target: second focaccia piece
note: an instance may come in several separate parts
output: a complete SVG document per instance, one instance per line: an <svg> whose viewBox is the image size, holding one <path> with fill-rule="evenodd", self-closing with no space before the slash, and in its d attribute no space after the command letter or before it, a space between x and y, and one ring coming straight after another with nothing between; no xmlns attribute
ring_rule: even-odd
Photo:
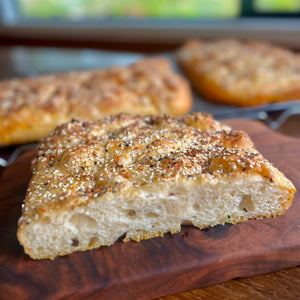
<svg viewBox="0 0 300 300"><path fill-rule="evenodd" d="M33 175L28 188L22 215L19 221L18 238L27 253L33 258L53 258L57 256L112 244L121 236L125 234L125 240L140 240L162 235L167 232L175 233L180 230L182 224L190 224L202 228L219 224L240 222L252 218L260 218L282 214L291 205L295 189L292 183L257 152L247 134L223 126L207 115L197 113L178 119L157 116L149 117L135 117L127 115L120 115L93 122L82 122L74 121L57 128L40 144L38 156L33 165Z"/></svg>
<svg viewBox="0 0 300 300"><path fill-rule="evenodd" d="M37 141L46 136L56 126L72 119L93 120L109 115L114 115L121 112L125 113L145 115L156 114L166 114L174 116L184 115L191 109L192 101L189 85L183 78L173 72L167 58L160 57L158 58L146 59L126 67L114 67L104 70L73 72L31 78L10 80L0 82L0 145L16 144Z"/></svg>
<svg viewBox="0 0 300 300"><path fill-rule="evenodd" d="M300 55L286 49L280 48L273 45L254 41L242 42L235 40L218 40L209 42L195 41L188 42L177 52L177 59L180 66L187 75L199 93L209 100L215 101L220 103L241 106L250 106L290 100L295 100L300 98Z"/></svg>

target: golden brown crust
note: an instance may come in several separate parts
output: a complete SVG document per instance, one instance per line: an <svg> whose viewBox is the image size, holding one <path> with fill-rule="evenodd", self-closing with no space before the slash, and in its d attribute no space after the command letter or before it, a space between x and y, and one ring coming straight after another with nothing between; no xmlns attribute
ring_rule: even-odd
<svg viewBox="0 0 300 300"><path fill-rule="evenodd" d="M109 115L114 115L121 112L144 115L164 113L175 116L183 115L191 109L192 99L188 83L178 75L173 72L167 59L160 57L145 60L135 63L127 67L115 67L105 70L74 72L22 79L9 80L0 82L0 144L5 145L30 142L39 140L47 135L56 125L64 123L72 119L93 120Z"/></svg>
<svg viewBox="0 0 300 300"><path fill-rule="evenodd" d="M289 190L289 198L284 200L282 205L287 209L292 202L295 189L292 183L256 151L247 133L230 129L213 120L210 115L199 113L193 113L179 119L165 116L134 117L126 114L119 115L92 122L85 122L73 121L56 128L40 145L37 159L33 163L33 176L28 188L22 215L19 224L20 228L32 220L38 219L42 215L52 209L68 209L72 210L77 206L87 206L91 202L111 193L122 193L130 188L135 189L149 184L189 180L196 180L200 184L204 182L222 178L237 178L252 174L258 174L276 186Z"/></svg>
<svg viewBox="0 0 300 300"><path fill-rule="evenodd" d="M197 41L188 41L177 53L177 59L180 66L187 75L195 87L203 96L212 101L240 106L250 106L283 101L299 99L300 95L300 55L285 49L268 44L254 41L242 42L235 40L220 40L208 42Z"/></svg>

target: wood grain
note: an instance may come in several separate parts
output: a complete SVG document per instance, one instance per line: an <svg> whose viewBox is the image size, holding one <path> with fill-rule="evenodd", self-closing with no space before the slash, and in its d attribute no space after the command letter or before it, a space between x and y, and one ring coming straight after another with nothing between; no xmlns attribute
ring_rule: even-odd
<svg viewBox="0 0 300 300"><path fill-rule="evenodd" d="M291 299L291 300L300 299L300 267L293 267L282 270L249 278L238 278L224 283L202 288L162 297L155 299L164 300L180 300L223 299L238 300L242 299L269 300L282 300L282 299L286 300Z"/></svg>
<svg viewBox="0 0 300 300"><path fill-rule="evenodd" d="M138 243L118 241L112 246L57 258L53 261L45 260L35 261L26 256L16 238L17 221L21 213L21 206L30 176L30 163L33 153L29 152L24 155L2 173L0 180L0 231L1 235L0 254L0 299L57 299L62 298L83 299L149 299L224 282L237 277L247 277L278 270L300 264L300 201L298 192L291 208L282 216L260 220L252 220L241 224L220 226L204 230L199 230L191 226L185 226L180 233L173 235L167 234L162 238L156 238ZM276 134L260 123L255 121L234 120L228 123L233 127L246 130L250 135L260 151L292 180L299 191L300 186L299 153L300 140Z"/></svg>

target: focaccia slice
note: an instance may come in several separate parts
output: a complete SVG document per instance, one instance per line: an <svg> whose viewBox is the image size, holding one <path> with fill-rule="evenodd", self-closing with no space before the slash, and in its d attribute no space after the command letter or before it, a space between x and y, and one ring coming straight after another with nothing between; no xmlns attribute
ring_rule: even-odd
<svg viewBox="0 0 300 300"><path fill-rule="evenodd" d="M52 259L57 256L113 244L120 236L125 235L125 240L140 240L162 235L167 232L174 233L180 231L182 224L191 224L201 229L219 224L240 222L253 218L261 218L283 214L292 203L295 188L288 179L257 152L247 134L241 131L233 130L213 120L211 116L200 113L194 113L178 119L166 116L149 116L145 117L123 114L92 122L72 121L57 128L40 144L37 157L33 163L33 175L28 188L18 228L18 238L27 253L34 259L48 258Z"/></svg>
<svg viewBox="0 0 300 300"><path fill-rule="evenodd" d="M186 43L177 51L177 61L181 68L186 74L194 86L206 99L225 104L241 106L250 106L290 100L296 100L300 98L300 55L289 50L265 43L253 41L243 42L236 40L218 40L205 42L193 40Z"/></svg>
<svg viewBox="0 0 300 300"><path fill-rule="evenodd" d="M58 125L74 119L78 119L83 121L94 120L110 115L114 115L122 112L126 113L144 115L166 114L174 116L182 116L191 109L192 103L190 88L186 80L172 71L169 61L163 57L156 57L142 60L127 67L114 67L104 70L84 71L50 75L32 78L8 80L0 82L0 145L5 145L25 143L37 141L46 136Z"/></svg>

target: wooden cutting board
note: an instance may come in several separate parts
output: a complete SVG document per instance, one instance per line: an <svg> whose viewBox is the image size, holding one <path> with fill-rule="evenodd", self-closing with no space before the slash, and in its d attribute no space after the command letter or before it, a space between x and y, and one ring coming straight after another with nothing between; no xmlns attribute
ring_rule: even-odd
<svg viewBox="0 0 300 300"><path fill-rule="evenodd" d="M282 216L260 220L252 220L241 224L220 226L202 231L191 226L183 226L181 233L143 241L139 243L118 241L112 246L56 258L54 261L46 260L35 261L26 256L16 237L17 221L21 213L21 206L30 176L30 162L34 152L28 152L2 173L0 180L0 299L57 299L62 298L83 299L148 299L223 282L238 277L247 277L265 273L300 264L300 204L299 193L296 194L292 207ZM260 122L247 120L233 120L227 122L230 126L247 131L252 138L258 150L287 176L300 191L300 139L287 137L273 132Z"/></svg>

